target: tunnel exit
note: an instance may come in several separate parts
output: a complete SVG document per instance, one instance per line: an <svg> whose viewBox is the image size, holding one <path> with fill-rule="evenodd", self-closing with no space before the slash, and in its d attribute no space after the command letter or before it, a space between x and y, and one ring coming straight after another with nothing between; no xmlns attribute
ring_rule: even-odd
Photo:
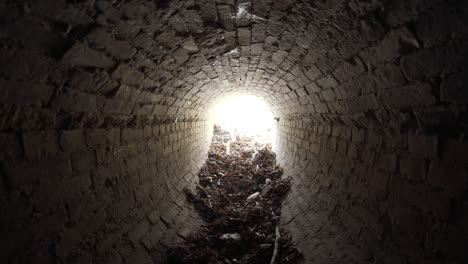
<svg viewBox="0 0 468 264"><path fill-rule="evenodd" d="M269 106L265 101L258 97L253 95L238 94L236 95L232 95L222 98L213 108L214 124L224 130L229 132L232 137L247 137L252 139L252 141L262 144L272 144L273 150L275 146L275 140L276 128L273 114Z"/></svg>
<svg viewBox="0 0 468 264"><path fill-rule="evenodd" d="M184 242L168 250L168 264L187 264L198 263L203 264L220 263L259 264L296 264L302 259L302 254L292 241L289 232L280 226L282 202L289 192L293 181L292 177L283 177L283 169L276 161L276 154L273 150L272 145L275 134L275 125L272 113L268 105L258 97L247 95L236 95L223 98L213 109L214 120L213 134L207 160L197 175L197 184L195 190L184 188L184 192L188 201L194 206L206 224L191 235L186 237Z"/></svg>

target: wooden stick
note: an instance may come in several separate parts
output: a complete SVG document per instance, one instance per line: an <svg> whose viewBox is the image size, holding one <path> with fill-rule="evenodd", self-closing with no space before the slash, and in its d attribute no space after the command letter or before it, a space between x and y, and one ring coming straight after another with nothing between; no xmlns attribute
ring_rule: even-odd
<svg viewBox="0 0 468 264"><path fill-rule="evenodd" d="M229 155L231 154L230 147L231 141L233 140L231 140L227 142L226 145L226 154Z"/></svg>
<svg viewBox="0 0 468 264"><path fill-rule="evenodd" d="M278 224L275 229L275 234L276 236L275 241L274 250L270 264L276 264L278 263L279 251L280 245L280 241L279 241L281 237L279 226Z"/></svg>

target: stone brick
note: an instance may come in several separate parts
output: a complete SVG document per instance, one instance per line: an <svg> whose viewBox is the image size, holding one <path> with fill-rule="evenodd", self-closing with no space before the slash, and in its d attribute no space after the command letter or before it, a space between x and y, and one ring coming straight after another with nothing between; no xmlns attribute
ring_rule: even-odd
<svg viewBox="0 0 468 264"><path fill-rule="evenodd" d="M367 131L366 129L366 144L371 147L375 149L379 149L382 144L382 136L375 131L373 130L368 129Z"/></svg>
<svg viewBox="0 0 468 264"><path fill-rule="evenodd" d="M350 111L354 113L357 112L357 113L362 112L366 112L370 110L374 110L380 108L379 104L376 98L373 94L369 94L361 96L360 96L348 99L347 101Z"/></svg>
<svg viewBox="0 0 468 264"><path fill-rule="evenodd" d="M142 243L145 247L147 250L151 250L157 246L159 241L163 236L161 230L156 227L153 227L150 233L149 231L142 239Z"/></svg>
<svg viewBox="0 0 468 264"><path fill-rule="evenodd" d="M448 164L444 164L437 160L433 160L430 165L428 175L428 183L432 186L436 188L441 188L445 190L451 196L458 196L462 194L466 190L467 176L467 172L465 168L460 167L456 167L452 165Z"/></svg>
<svg viewBox="0 0 468 264"><path fill-rule="evenodd" d="M334 90L336 94L338 99L349 99L347 98L357 97L360 93L361 95L361 85L354 79L351 80L340 85L332 89Z"/></svg>
<svg viewBox="0 0 468 264"><path fill-rule="evenodd" d="M373 192L376 192L380 199L386 198L385 197L387 193L387 188L389 183L390 175L390 174L391 173L373 169L368 175L368 180Z"/></svg>
<svg viewBox="0 0 468 264"><path fill-rule="evenodd" d="M216 4L214 0L210 0L208 1L204 1L201 9L202 13L201 18L202 16L203 21L210 22L212 23L217 21L218 20L218 16L216 6Z"/></svg>
<svg viewBox="0 0 468 264"><path fill-rule="evenodd" d="M29 160L35 160L47 157L59 152L58 135L56 131L39 131L35 132L31 132L23 133L23 138L24 152L26 156Z"/></svg>
<svg viewBox="0 0 468 264"><path fill-rule="evenodd" d="M401 201L405 201L421 210L425 213L432 213L437 217L446 221L448 220L449 214L449 198L441 192L435 191L429 188L425 185L412 183L398 177L399 176L394 176L391 180L391 193L394 199Z"/></svg>
<svg viewBox="0 0 468 264"><path fill-rule="evenodd" d="M125 147L118 147L120 146L114 147L108 147L100 146L95 149L97 163L99 166L102 165L109 165L113 164L114 166L118 166L114 163L121 161L122 155L126 149Z"/></svg>
<svg viewBox="0 0 468 264"><path fill-rule="evenodd" d="M395 87L400 87L406 85L407 81L401 69L398 65L391 63L382 66L376 69L373 75L372 82L369 81L374 87L367 89L372 91L376 90L379 91L390 88Z"/></svg>
<svg viewBox="0 0 468 264"><path fill-rule="evenodd" d="M437 147L438 143L437 136L433 135L427 135L409 134L408 138L409 148L410 152L421 155L422 157L429 158L435 158L437 155Z"/></svg>
<svg viewBox="0 0 468 264"><path fill-rule="evenodd" d="M133 24L128 23L122 20L121 20L116 23L118 24L114 26L112 31L115 38L123 40L129 40L136 36L139 32L140 26Z"/></svg>
<svg viewBox="0 0 468 264"><path fill-rule="evenodd" d="M406 108L411 107L426 106L435 104L436 100L431 91L432 87L428 84L422 84L420 85L411 85L398 88L395 88L382 92L379 97L382 103L387 106L399 108Z"/></svg>
<svg viewBox="0 0 468 264"><path fill-rule="evenodd" d="M103 113L112 114L130 114L135 106L135 104L136 103L117 99L106 99L102 108Z"/></svg>
<svg viewBox="0 0 468 264"><path fill-rule="evenodd" d="M415 24L415 30L418 36L424 43L426 47L432 46L446 40L460 36L467 33L466 22L464 19L468 13L468 9L466 3L462 1L460 2L455 1L450 5L446 4L442 2L440 3L429 11L423 14L418 18Z"/></svg>
<svg viewBox="0 0 468 264"><path fill-rule="evenodd" d="M353 159L357 159L359 156L359 146L355 144L351 143L348 148L347 155Z"/></svg>
<svg viewBox="0 0 468 264"><path fill-rule="evenodd" d="M262 54L263 48L263 44L261 43L255 43L257 44L252 44L251 47L251 55L254 56L260 56Z"/></svg>
<svg viewBox="0 0 468 264"><path fill-rule="evenodd" d="M98 169L94 170L92 174L93 185L96 190L100 190L101 188L108 187L110 187L106 185L113 182L111 181L119 178L120 174L120 168L116 166L107 167L101 166L99 166Z"/></svg>
<svg viewBox="0 0 468 264"><path fill-rule="evenodd" d="M75 70L68 81L68 85L74 89L86 92L92 92L94 93L100 90L100 89L109 79L107 73L103 72L97 74L86 71L79 69L81 70Z"/></svg>
<svg viewBox="0 0 468 264"><path fill-rule="evenodd" d="M420 233L422 228L420 224L422 219L421 215L416 212L415 210L411 209L403 205L399 204L392 207L389 212L392 224L395 228L391 228L393 232L398 232L399 228L408 229L414 228L413 231L415 233Z"/></svg>
<svg viewBox="0 0 468 264"><path fill-rule="evenodd" d="M100 80L102 83L101 88L100 86L99 92L102 94L106 94L111 91L117 87L118 87L118 83L110 78L109 74L107 72L103 72L101 77Z"/></svg>
<svg viewBox="0 0 468 264"><path fill-rule="evenodd" d="M466 103L468 102L468 89L466 89L466 85L468 82L468 72L462 71L463 72L456 73L448 76L442 79L441 88L441 99L443 102L447 102L459 104Z"/></svg>
<svg viewBox="0 0 468 264"><path fill-rule="evenodd" d="M320 89L319 86L314 82L312 82L308 84L305 87L305 88L309 95L311 95L311 96L316 93L321 91L321 87Z"/></svg>
<svg viewBox="0 0 468 264"><path fill-rule="evenodd" d="M69 152L80 149L84 149L86 147L85 142L84 134L83 130L61 130L59 138L60 144L62 151Z"/></svg>
<svg viewBox="0 0 468 264"><path fill-rule="evenodd" d="M388 25L395 27L404 23L411 20L415 19L419 13L434 6L439 1L415 1L407 2L399 0L397 1L393 1L388 7L388 11L386 17L385 15L385 20Z"/></svg>
<svg viewBox="0 0 468 264"><path fill-rule="evenodd" d="M252 27L252 43L261 43L265 40L266 34L266 27L264 24L258 23L260 24L253 24Z"/></svg>
<svg viewBox="0 0 468 264"><path fill-rule="evenodd" d="M336 143L338 144L337 151L338 153L342 154L346 154L347 152L347 142L340 140Z"/></svg>
<svg viewBox="0 0 468 264"><path fill-rule="evenodd" d="M397 159L396 154L394 154L379 152L376 158L375 162L375 166L380 169L389 172L395 172L397 167Z"/></svg>
<svg viewBox="0 0 468 264"><path fill-rule="evenodd" d="M396 134L391 134L390 138L386 138L387 141L388 139L388 147L394 151L398 152L403 151L407 151L408 147L408 135L405 133L394 133Z"/></svg>
<svg viewBox="0 0 468 264"><path fill-rule="evenodd" d="M108 141L109 145L114 146L118 145L120 144L121 134L121 130L118 128L115 128L108 130Z"/></svg>
<svg viewBox="0 0 468 264"><path fill-rule="evenodd" d="M363 72L364 72L364 66L356 59L353 64L345 62L342 66L338 67L333 74L337 80L341 83L347 81L353 77L358 75Z"/></svg>
<svg viewBox="0 0 468 264"><path fill-rule="evenodd" d="M338 82L336 80L333 76L327 76L320 78L316 81L319 86L323 89L328 89L333 88L337 86L338 86Z"/></svg>
<svg viewBox="0 0 468 264"><path fill-rule="evenodd" d="M198 11L192 9L191 11L190 9L183 12L184 19L186 26L187 30L192 34L198 34L203 33L205 29L203 26L203 22L200 15Z"/></svg>
<svg viewBox="0 0 468 264"><path fill-rule="evenodd" d="M356 128L352 128L352 131L351 135L352 142L361 143L359 142L364 142L365 136L365 130L360 129Z"/></svg>
<svg viewBox="0 0 468 264"><path fill-rule="evenodd" d="M134 1L123 3L121 7L125 15L129 18L136 19L147 16L150 12L150 10L147 6L139 4L138 2Z"/></svg>
<svg viewBox="0 0 468 264"><path fill-rule="evenodd" d="M193 54L199 52L199 49L197 45L193 39L192 37L191 37L187 39L181 44L182 48L186 50L188 52L186 53Z"/></svg>
<svg viewBox="0 0 468 264"><path fill-rule="evenodd" d="M113 72L111 76L114 80L120 81L120 83L125 85L132 86L136 86L140 85L144 78L144 75L140 72L133 69L127 65L125 64L120 64Z"/></svg>
<svg viewBox="0 0 468 264"><path fill-rule="evenodd" d="M400 157L400 173L409 179L415 181L422 181L426 179L426 162L424 159L413 156L404 156Z"/></svg>
<svg viewBox="0 0 468 264"><path fill-rule="evenodd" d="M54 108L58 108L67 110L75 112L97 112L97 99L95 95L90 94L77 91L73 90L66 90L63 94L59 94L55 96L52 100L51 105Z"/></svg>
<svg viewBox="0 0 468 264"><path fill-rule="evenodd" d="M53 87L49 85L41 83L36 83L32 84L24 82L20 82L0 79L0 85L2 88L0 91L0 103L4 104L25 105L37 105L39 106L45 103L48 103L52 96L53 92Z"/></svg>
<svg viewBox="0 0 468 264"><path fill-rule="evenodd" d="M180 38L176 36L174 31L165 31L158 35L155 39L156 40L158 44L162 44L163 46L167 48L171 48L171 49L176 47L177 43Z"/></svg>
<svg viewBox="0 0 468 264"><path fill-rule="evenodd" d="M130 142L142 140L144 139L144 134L143 130L139 129L125 128L126 129L122 129L122 142Z"/></svg>
<svg viewBox="0 0 468 264"><path fill-rule="evenodd" d="M55 183L62 179L71 177L72 173L69 156L61 153L57 155L47 157L38 161L32 162L26 162L4 163L4 172L13 188L18 188L28 193L37 188L36 184L42 180Z"/></svg>
<svg viewBox="0 0 468 264"><path fill-rule="evenodd" d="M96 51L91 49L83 44L77 44L71 48L64 56L62 60L65 63L72 66L84 67L107 68L111 68L115 63L111 59L100 53Z"/></svg>
<svg viewBox="0 0 468 264"><path fill-rule="evenodd" d="M405 75L409 80L422 80L434 77L441 72L450 73L458 70L466 62L466 58L468 55L468 50L461 48L467 46L467 39L456 39L441 47L435 47L428 49L424 49L410 55L403 57L400 64Z"/></svg>
<svg viewBox="0 0 468 264"><path fill-rule="evenodd" d="M155 105L155 107L153 111L153 114L159 116L163 116L168 112L169 108L168 106L162 105Z"/></svg>
<svg viewBox="0 0 468 264"><path fill-rule="evenodd" d="M151 223L151 224L156 225L159 221L160 223L159 215L160 217L160 212L157 210L154 211L149 214L148 213L148 218Z"/></svg>
<svg viewBox="0 0 468 264"><path fill-rule="evenodd" d="M151 104L136 104L132 112L133 115L150 115L154 112L154 108L155 106Z"/></svg>
<svg viewBox="0 0 468 264"><path fill-rule="evenodd" d="M232 19L233 13L232 7L228 5L219 5L217 6L218 12L218 16L220 23L226 30L230 31L234 29L235 28L234 19Z"/></svg>
<svg viewBox="0 0 468 264"><path fill-rule="evenodd" d="M101 27L96 27L90 31L86 37L87 40L93 43L98 45L100 47L107 47L113 40L112 38L105 28Z"/></svg>
<svg viewBox="0 0 468 264"><path fill-rule="evenodd" d="M336 99L336 96L332 89L327 89L329 90L325 90L320 93L322 97L325 101L332 101Z"/></svg>
<svg viewBox="0 0 468 264"><path fill-rule="evenodd" d="M131 45L135 46L134 47L146 50L147 50L149 53L151 49L156 49L156 43L149 33L148 34L143 32L139 34L134 38L130 41Z"/></svg>
<svg viewBox="0 0 468 264"><path fill-rule="evenodd" d="M0 160L14 160L18 159L22 156L23 152L19 136L15 134L11 133L0 133Z"/></svg>
<svg viewBox="0 0 468 264"><path fill-rule="evenodd" d="M438 251L439 249L445 255L450 257L447 258L457 261L462 261L468 258L468 255L465 249L468 245L465 234L461 231L460 227L452 225L447 226L439 229L434 232L434 238L431 242L437 241L435 247Z"/></svg>
<svg viewBox="0 0 468 264"><path fill-rule="evenodd" d="M451 164L455 164L468 165L468 157L467 153L468 145L468 141L464 140L448 139L442 142L441 141L442 155L442 159L444 163Z"/></svg>
<svg viewBox="0 0 468 264"><path fill-rule="evenodd" d="M404 27L391 31L385 36L383 40L378 43L377 46L372 47L365 51L360 54L360 55L366 63L376 65L383 62L390 61L396 58L401 56L401 52L405 47L405 45L410 45L412 49L419 48L419 43L410 31Z"/></svg>
<svg viewBox="0 0 468 264"><path fill-rule="evenodd" d="M135 245L139 244L141 238L149 232L151 228L150 222L148 220L144 220L144 221L137 225L137 226L134 230L129 233L129 238L131 242Z"/></svg>
<svg viewBox="0 0 468 264"><path fill-rule="evenodd" d="M78 221L80 217L87 218L92 213L93 209L97 209L99 202L93 199L96 198L90 192L92 184L92 180L89 172L84 172L82 173L76 174L69 178L64 179L61 183L59 197L60 195L59 201L64 202L66 201L70 207L70 216L72 219L72 221Z"/></svg>
<svg viewBox="0 0 468 264"><path fill-rule="evenodd" d="M104 129L88 129L90 130L86 130L86 142L88 146L92 146L105 145L107 144L107 134L108 132Z"/></svg>
<svg viewBox="0 0 468 264"><path fill-rule="evenodd" d="M107 51L115 58L119 60L126 60L130 59L136 54L136 50L126 41L113 41L113 42L106 46Z"/></svg>
<svg viewBox="0 0 468 264"><path fill-rule="evenodd" d="M71 155L71 162L72 168L74 172L80 173L94 169L96 166L96 156L94 151L92 150L77 150L79 151L74 151Z"/></svg>

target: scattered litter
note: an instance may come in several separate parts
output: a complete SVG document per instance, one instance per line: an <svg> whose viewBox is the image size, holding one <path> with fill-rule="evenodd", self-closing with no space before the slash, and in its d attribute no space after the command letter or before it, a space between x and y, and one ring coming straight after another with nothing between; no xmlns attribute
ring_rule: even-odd
<svg viewBox="0 0 468 264"><path fill-rule="evenodd" d="M240 56L239 50L240 49L236 48L231 50L230 51L223 54L225 56L237 57Z"/></svg>
<svg viewBox="0 0 468 264"><path fill-rule="evenodd" d="M273 188L273 187L269 185L265 185L262 190L261 195L263 196L267 196L269 193Z"/></svg>
<svg viewBox="0 0 468 264"><path fill-rule="evenodd" d="M237 241L241 239L241 236L237 233L226 233L228 234L223 234L220 238L220 239L225 240L235 240Z"/></svg>
<svg viewBox="0 0 468 264"><path fill-rule="evenodd" d="M267 20L267 19L260 17L249 12L248 13L249 6L252 4L247 2L248 3L241 3L238 5L238 9L236 14L232 16L231 15L231 19L239 20L243 19L247 19L255 21L263 21Z"/></svg>
<svg viewBox="0 0 468 264"><path fill-rule="evenodd" d="M402 44L410 47L414 49L416 49L420 48L419 42L415 38L411 37L401 36L400 39L400 43L402 43Z"/></svg>
<svg viewBox="0 0 468 264"><path fill-rule="evenodd" d="M248 197L247 200L249 201L257 199L260 195L260 194L261 193L257 192L253 194Z"/></svg>
<svg viewBox="0 0 468 264"><path fill-rule="evenodd" d="M278 263L279 255L280 241L281 237L280 230L279 226L276 226L275 231L275 244L273 253L272 258L270 264L276 264Z"/></svg>
<svg viewBox="0 0 468 264"><path fill-rule="evenodd" d="M280 231L279 222L281 211L281 201L290 189L291 178L282 179L283 169L276 164L276 155L271 149L271 145L257 144L252 138L233 136L215 126L213 139L206 163L201 169L198 176L200 185L196 188L196 193L184 188L187 198L194 206L207 223L194 234L186 239L184 243L168 250L168 263L175 264L200 264L223 263L250 264L268 264L274 259L276 263L289 264L297 263L303 254L294 246L285 230ZM230 156L226 152L230 140Z"/></svg>

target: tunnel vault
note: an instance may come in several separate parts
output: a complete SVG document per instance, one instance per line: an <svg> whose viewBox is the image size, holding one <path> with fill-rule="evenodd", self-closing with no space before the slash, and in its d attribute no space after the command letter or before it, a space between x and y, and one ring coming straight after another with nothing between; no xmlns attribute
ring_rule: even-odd
<svg viewBox="0 0 468 264"><path fill-rule="evenodd" d="M466 113L467 93L467 1L417 0L299 0L107 1L103 0L73 1L58 0L8 1L0 2L0 99L2 104L0 108L0 261L4 263L163 263L165 248L182 239L204 223L181 193L184 187L195 188L196 174L206 157L212 134L212 121L207 112L218 99L228 94L241 91L259 96L269 102L277 119L277 154L287 176L294 176L293 189L283 205L282 222L304 254L307 263L458 263L467 259L468 230Z"/></svg>

